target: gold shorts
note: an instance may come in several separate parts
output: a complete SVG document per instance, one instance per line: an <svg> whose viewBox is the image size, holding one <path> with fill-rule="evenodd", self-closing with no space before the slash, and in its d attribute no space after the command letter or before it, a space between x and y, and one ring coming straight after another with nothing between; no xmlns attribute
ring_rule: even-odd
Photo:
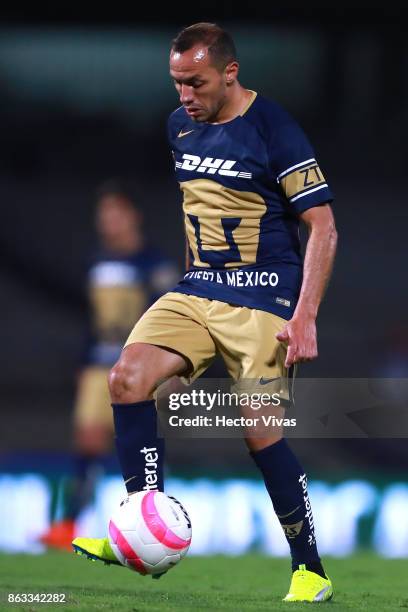
<svg viewBox="0 0 408 612"><path fill-rule="evenodd" d="M283 381L282 397L288 396L288 371L284 365L287 347L277 340L275 335L283 329L287 321L274 314L259 310L230 304L223 302L175 292L169 292L157 300L138 321L130 334L125 346L137 342L150 344L172 349L187 358L191 365L188 375L188 383L197 378L210 366L218 352L223 359L229 374L234 381L248 382L252 388L255 382L260 383L258 391L270 392L270 386L263 386L271 379Z"/></svg>
<svg viewBox="0 0 408 612"><path fill-rule="evenodd" d="M81 373L77 391L77 395L74 408L74 421L77 426L92 426L96 425L113 429L113 420L110 396L108 385L108 378L109 368L100 366L88 366Z"/></svg>

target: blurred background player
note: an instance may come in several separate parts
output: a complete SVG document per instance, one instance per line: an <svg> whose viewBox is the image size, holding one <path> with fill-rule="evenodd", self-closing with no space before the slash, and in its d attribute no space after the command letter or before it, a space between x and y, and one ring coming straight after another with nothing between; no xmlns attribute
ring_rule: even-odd
<svg viewBox="0 0 408 612"><path fill-rule="evenodd" d="M119 357L123 345L131 329L149 305L177 282L177 267L157 249L147 244L143 227L142 213L121 185L112 182L103 186L98 193L95 217L96 229L99 241L99 248L93 256L88 272L87 283L91 319L90 334L85 365L79 375L73 417L73 433L75 452L74 470L65 487L65 515L63 519L53 523L47 533L41 538L43 543L53 547L71 550L71 541L75 531L75 521L82 509L91 501L96 481L103 472L105 454L111 450L113 424L107 380L109 370Z"/></svg>

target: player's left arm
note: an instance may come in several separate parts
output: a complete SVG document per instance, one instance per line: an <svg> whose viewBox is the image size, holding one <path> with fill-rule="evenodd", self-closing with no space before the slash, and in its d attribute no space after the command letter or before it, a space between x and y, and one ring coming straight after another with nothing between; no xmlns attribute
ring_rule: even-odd
<svg viewBox="0 0 408 612"><path fill-rule="evenodd" d="M317 347L316 319L319 306L330 278L337 245L337 233L333 213L329 204L309 208L300 214L300 218L306 225L309 232L303 268L303 279L299 299L292 319L288 321L283 330L276 336L278 340L287 343L288 347L285 364L287 368L295 363L315 359L318 353Z"/></svg>

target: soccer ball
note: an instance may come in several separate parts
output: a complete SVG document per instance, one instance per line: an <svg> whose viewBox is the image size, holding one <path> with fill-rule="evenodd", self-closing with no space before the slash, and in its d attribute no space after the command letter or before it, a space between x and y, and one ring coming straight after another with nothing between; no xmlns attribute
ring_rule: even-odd
<svg viewBox="0 0 408 612"><path fill-rule="evenodd" d="M191 523L187 512L178 500L158 491L141 491L131 495L121 502L119 507L110 520L108 536L112 548L119 562L126 567L143 575L157 575L166 572L178 563L187 553L191 540Z"/></svg>

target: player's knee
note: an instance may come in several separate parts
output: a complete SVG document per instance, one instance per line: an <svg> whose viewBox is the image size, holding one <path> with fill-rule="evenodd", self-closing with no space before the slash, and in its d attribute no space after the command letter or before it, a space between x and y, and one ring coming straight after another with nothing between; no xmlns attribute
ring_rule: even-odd
<svg viewBox="0 0 408 612"><path fill-rule="evenodd" d="M113 402L120 401L120 397L125 393L128 386L128 376L126 372L124 367L119 362L110 370L108 378L108 382L111 398Z"/></svg>
<svg viewBox="0 0 408 612"><path fill-rule="evenodd" d="M141 362L138 360L132 363L121 360L111 369L108 380L111 397L113 403L131 403L150 399L154 390L154 386L149 379L146 371Z"/></svg>

